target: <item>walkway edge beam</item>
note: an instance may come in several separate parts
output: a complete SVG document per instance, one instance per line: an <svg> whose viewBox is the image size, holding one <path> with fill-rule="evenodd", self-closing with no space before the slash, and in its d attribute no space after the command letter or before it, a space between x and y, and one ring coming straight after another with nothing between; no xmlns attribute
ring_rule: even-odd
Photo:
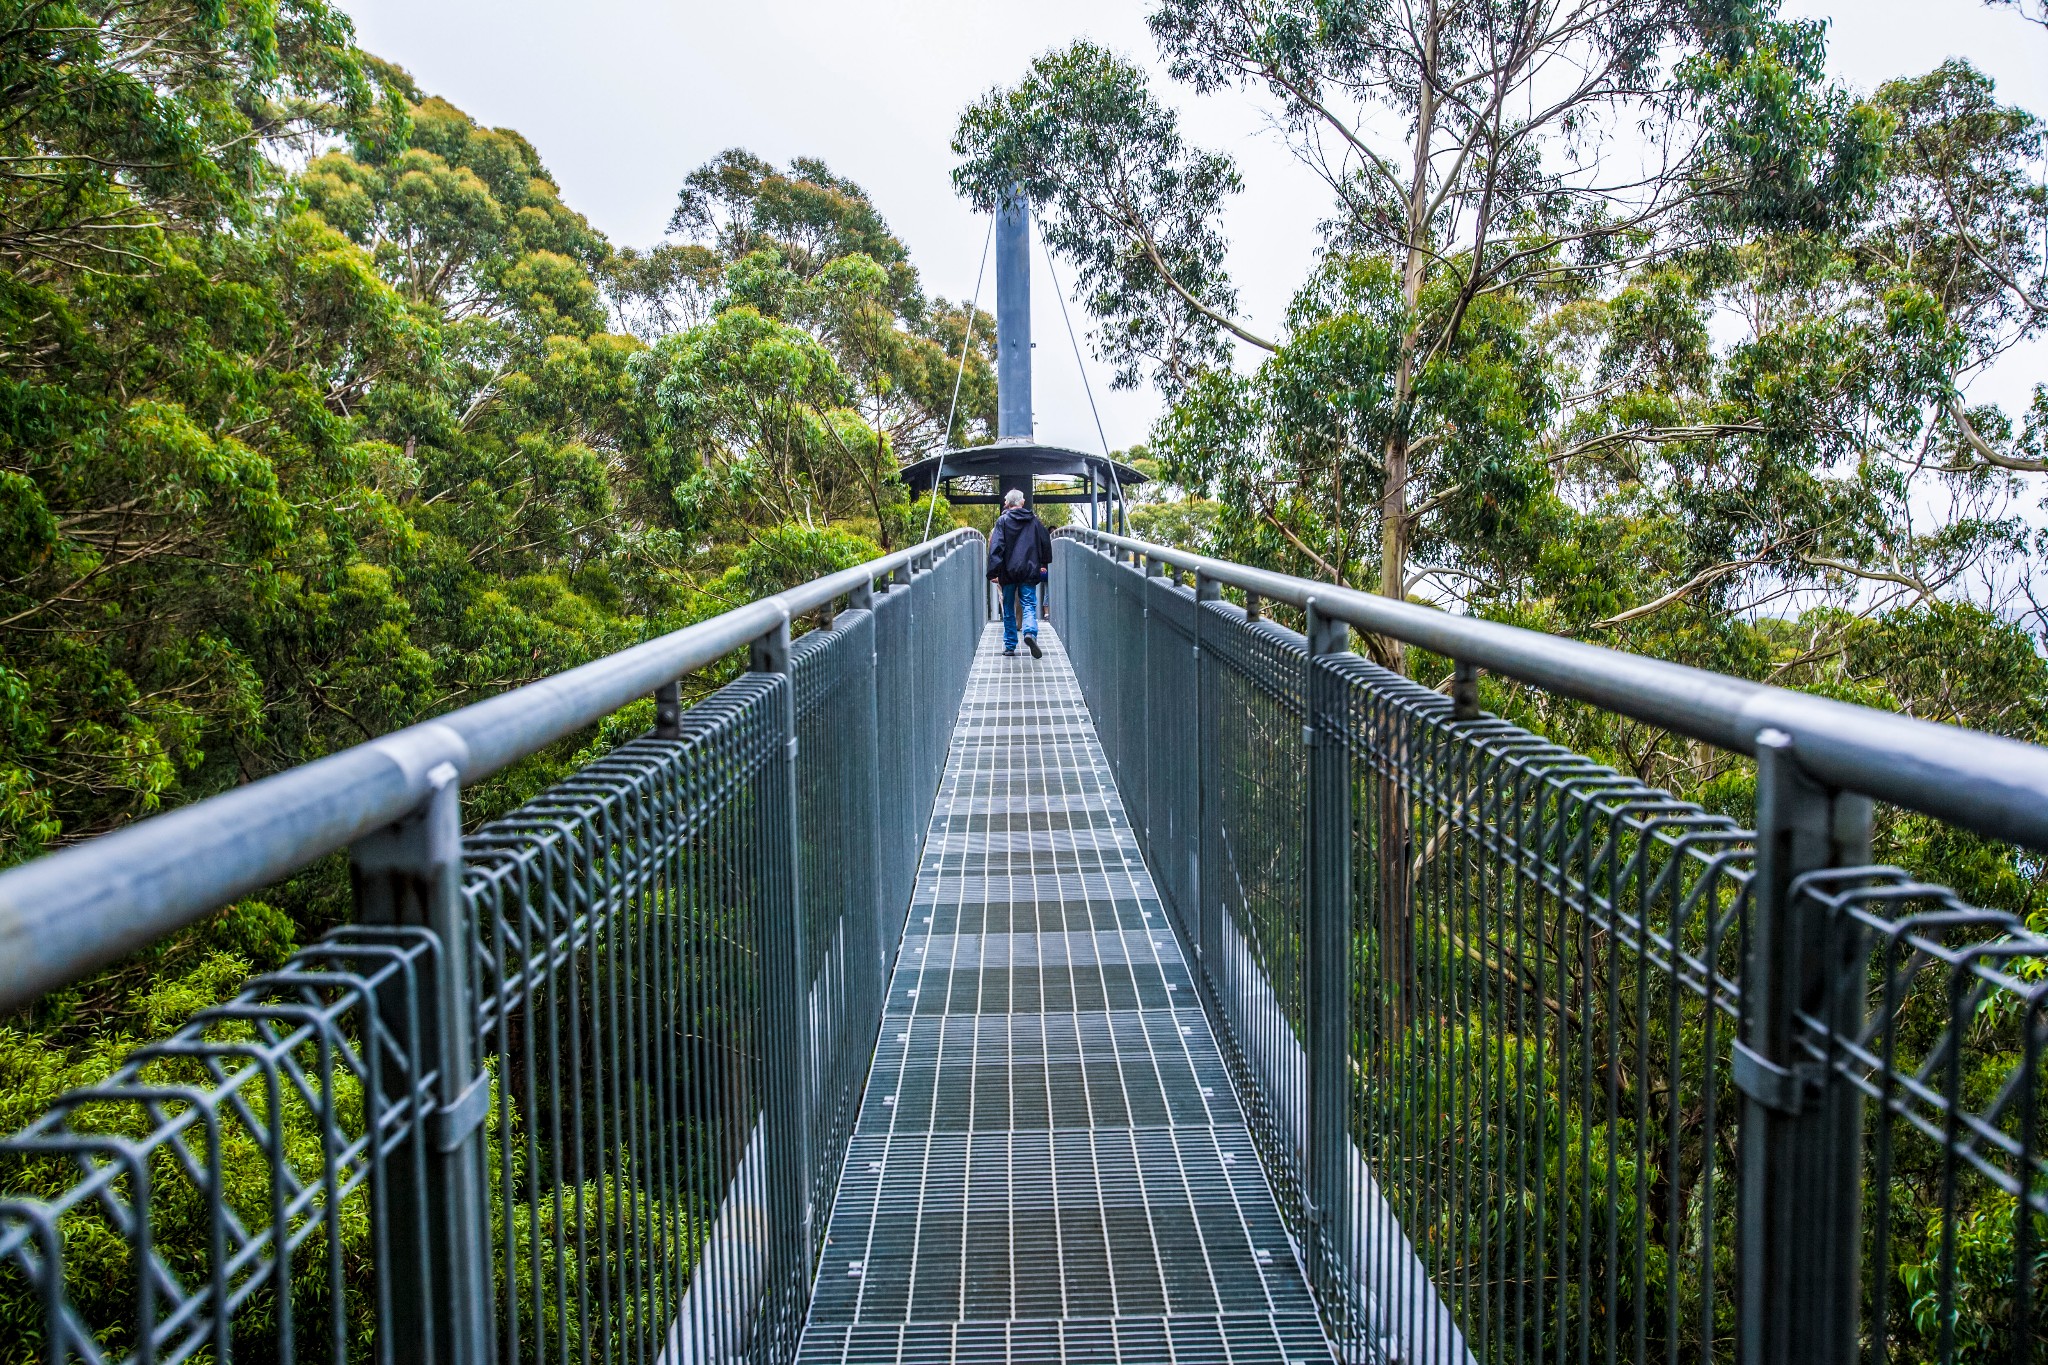
<svg viewBox="0 0 2048 1365"><path fill-rule="evenodd" d="M1520 628L1242 565L1104 532L1068 527L1057 533L1095 549L1142 556L1245 591L1345 621L1363 632L1382 635L1728 750L1755 756L1759 734L1774 729L1790 734L1799 768L1820 783L1926 814L1985 836L2048 852L2048 749L1946 724L1925 721Z"/></svg>
<svg viewBox="0 0 2048 1365"><path fill-rule="evenodd" d="M9 1012L350 844L414 810L429 793L428 774L441 763L453 763L464 788L602 719L659 687L718 661L792 619L813 612L921 559L981 538L978 531L960 530L818 579L512 691L0 872L0 1013Z"/></svg>

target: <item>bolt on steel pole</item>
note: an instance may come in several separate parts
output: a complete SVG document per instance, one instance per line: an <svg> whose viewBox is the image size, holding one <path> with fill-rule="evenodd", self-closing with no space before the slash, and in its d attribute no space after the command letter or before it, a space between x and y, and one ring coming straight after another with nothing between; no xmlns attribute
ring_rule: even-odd
<svg viewBox="0 0 2048 1365"><path fill-rule="evenodd" d="M415 1103L430 1100L434 1112L416 1120L408 1140L388 1156L379 1176L387 1182L382 1207L391 1211L388 1239L393 1339L433 1365L483 1365L493 1359L491 1233L483 1123L490 1098L489 1076L477 1069L473 1044L475 1025L467 972L470 935L461 889L462 851L460 788L455 765L443 761L428 773L429 795L419 808L396 823L357 842L350 850L352 888L361 923L426 928L437 940L432 979L422 983L421 1030L409 1083ZM431 1092L418 1084L431 1066L439 1079ZM281 1286L280 1303L291 1297Z"/></svg>
<svg viewBox="0 0 2048 1365"><path fill-rule="evenodd" d="M682 709L680 681L672 681L657 688L654 695L656 706L656 718L653 733L655 738L669 740L680 738Z"/></svg>
<svg viewBox="0 0 2048 1365"><path fill-rule="evenodd" d="M1859 1356L1862 1094L1800 1045L1796 1014L1846 1014L1827 1022L1853 1033L1862 1003L1862 936L1846 923L1831 923L1821 902L1799 892L1802 874L1869 863L1871 806L1869 798L1827 790L1801 772L1790 735L1767 729L1757 739L1757 864L1752 885L1752 932L1745 980L1742 1039L1733 1047L1732 1076L1745 1097L1741 1132L1739 1358L1743 1365L1853 1365Z"/></svg>

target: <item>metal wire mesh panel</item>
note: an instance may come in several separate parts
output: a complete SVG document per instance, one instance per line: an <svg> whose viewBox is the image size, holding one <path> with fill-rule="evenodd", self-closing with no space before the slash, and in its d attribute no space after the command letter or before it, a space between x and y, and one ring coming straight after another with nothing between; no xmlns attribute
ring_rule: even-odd
<svg viewBox="0 0 2048 1365"><path fill-rule="evenodd" d="M1499 721L1453 721L1449 699L1348 655L1317 663L1317 694L1331 732L1343 736L1351 800L1349 1122L1359 1161L1338 1174L1358 1215L1340 1227L1340 1256L1364 1288L1356 1330L1402 1341L1432 1357L1707 1360L1732 1353L1734 1283L1721 1262L1734 1243L1733 1121L1740 1106L1727 1077L1728 1044L1735 1035L1752 836L1726 821Z"/></svg>
<svg viewBox="0 0 2048 1365"><path fill-rule="evenodd" d="M1854 851L1835 868L1769 880L1754 832L1348 654L1163 581L1161 576L1062 536L1057 575L1077 672L1119 773L1173 771L1191 749L1195 783L1154 782L1144 832L1155 858L1180 817L1196 822L1199 853L1186 878L1161 877L1284 1217L1302 1240L1325 1324L1357 1359L1655 1361L1788 1358L1764 1304L1774 1297L1812 1318L1842 1317L1833 1337L1872 1360L2029 1360L2039 1357L2048 1184L2041 1088L2048 944L2017 916L1979 909ZM1763 974L1801 969L1787 1067L1758 1055ZM1193 680L1175 681L1160 666L1186 648L1180 605L1193 605ZM1856 815L1838 802L1807 807L1834 821Z"/></svg>
<svg viewBox="0 0 2048 1365"><path fill-rule="evenodd" d="M433 809L355 859L359 905L368 917L424 921L344 927L127 1062L103 1084L67 1095L0 1151L0 1361L299 1359L395 1361L785 1359L793 1352L882 1005L882 988L937 776L928 770L954 715L980 625L979 542L957 539L933 562L919 557L905 585L796 642L770 637L754 671L482 829L460 834L454 785L442 782ZM901 689L880 692L884 660Z"/></svg>
<svg viewBox="0 0 2048 1365"><path fill-rule="evenodd" d="M649 1359L668 1337L728 1198L768 1207L790 1185L801 1119L775 1073L778 994L768 977L797 950L786 848L791 834L781 718L787 680L755 674L687 713L681 738L636 740L468 840L465 892L474 917L482 1012L479 1041L495 1059L490 1137L500 1358ZM724 1266L715 1281L735 1302L699 1304L688 1330L713 1334L753 1318L744 1293L780 1296L789 1315L804 1272L800 1250L775 1267Z"/></svg>
<svg viewBox="0 0 2048 1365"><path fill-rule="evenodd" d="M1299 638L1267 622L1247 622L1241 609L1206 603L1203 612L1203 703L1215 742L1202 754L1207 787L1202 843L1204 904L1193 918L1204 943L1203 959L1214 1003L1234 1043L1234 1076L1247 1094L1261 1151L1298 1238L1314 1239L1303 1179L1305 1076L1302 1053L1306 1009L1304 864L1305 708L1299 685L1303 655Z"/></svg>
<svg viewBox="0 0 2048 1365"><path fill-rule="evenodd" d="M829 1206L880 1012L884 955L876 865L880 811L872 615L858 610L840 616L832 629L807 634L792 650L791 669L797 692L799 874L805 930L803 956L808 982L808 1017L819 1043L809 1066L816 1079L810 1123L820 1138L811 1158L809 1200L813 1209Z"/></svg>
<svg viewBox="0 0 2048 1365"><path fill-rule="evenodd" d="M885 816L880 836L885 855L884 879L885 903L901 912L909 903L921 833L911 821L893 818L897 802L914 800L919 764L913 744L914 719L921 709L918 693L919 671L916 662L909 590L893 588L876 594L875 617L878 704L885 703L900 718L891 743L882 745L877 753ZM892 954L902 925L898 920L886 932Z"/></svg>
<svg viewBox="0 0 2048 1365"><path fill-rule="evenodd" d="M1192 906L1196 903L1195 879L1197 794L1195 765L1200 746L1186 742L1186 737L1200 722L1197 710L1195 631L1196 604L1191 593L1161 576L1145 582L1146 663L1142 673L1146 705L1145 850L1148 862L1172 904Z"/></svg>
<svg viewBox="0 0 2048 1365"><path fill-rule="evenodd" d="M102 1084L68 1095L0 1149L0 1251L7 1259L4 1354L10 1360L228 1359L230 1349L287 1360L296 1352L339 1359L392 1294L384 1257L373 1254L397 1231L423 1235L420 1209L390 1209L374 1176L420 1147L405 1140L434 1109L432 1071L417 1046L438 947L423 931L338 932L158 1044L139 1051Z"/></svg>
<svg viewBox="0 0 2048 1365"><path fill-rule="evenodd" d="M2042 1252L2048 1236L2048 1098L2044 1092L2043 1055L2048 1049L2048 941L2017 916L1969 906L1948 889L1920 883L1895 868L1866 875L1814 874L1801 887L1837 928L1838 971L1822 1006L1803 1015L1800 1044L1814 1067L1825 1065L1861 1097L1862 1147L1867 1174L1862 1233L1865 1295L1860 1328L1872 1360L2039 1360L2048 1299Z"/></svg>

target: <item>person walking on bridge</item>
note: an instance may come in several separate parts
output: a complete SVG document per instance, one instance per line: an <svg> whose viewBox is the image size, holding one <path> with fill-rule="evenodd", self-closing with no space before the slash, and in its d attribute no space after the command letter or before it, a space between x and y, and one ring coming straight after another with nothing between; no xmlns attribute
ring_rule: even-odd
<svg viewBox="0 0 2048 1365"><path fill-rule="evenodd" d="M1038 593L1048 576L1052 548L1048 530L1028 507L1022 490L1013 489L1005 495L1004 508L989 539L987 578L1001 585L1005 657L1015 656L1020 633L1033 658L1043 657L1038 642Z"/></svg>

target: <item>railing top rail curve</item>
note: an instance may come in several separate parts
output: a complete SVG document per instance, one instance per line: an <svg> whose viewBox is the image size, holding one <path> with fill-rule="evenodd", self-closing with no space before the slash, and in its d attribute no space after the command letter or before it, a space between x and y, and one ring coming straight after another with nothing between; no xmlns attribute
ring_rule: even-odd
<svg viewBox="0 0 2048 1365"><path fill-rule="evenodd" d="M1790 736L1800 768L1818 782L1926 814L1989 837L2048 852L2048 749L1954 726L1906 717L1486 620L1453 614L1364 592L1256 568L1088 528L1064 527L1057 534L1102 549L1142 555L1214 581L1326 616L1721 748L1755 756L1759 736L1774 729Z"/></svg>
<svg viewBox="0 0 2048 1365"><path fill-rule="evenodd" d="M472 784L802 616L923 559L981 539L980 532L964 528L779 593L586 664L199 802L148 818L0 873L0 1012L8 1011L191 922L240 896L281 879L415 810L429 792L429 774L450 763L462 785Z"/></svg>

